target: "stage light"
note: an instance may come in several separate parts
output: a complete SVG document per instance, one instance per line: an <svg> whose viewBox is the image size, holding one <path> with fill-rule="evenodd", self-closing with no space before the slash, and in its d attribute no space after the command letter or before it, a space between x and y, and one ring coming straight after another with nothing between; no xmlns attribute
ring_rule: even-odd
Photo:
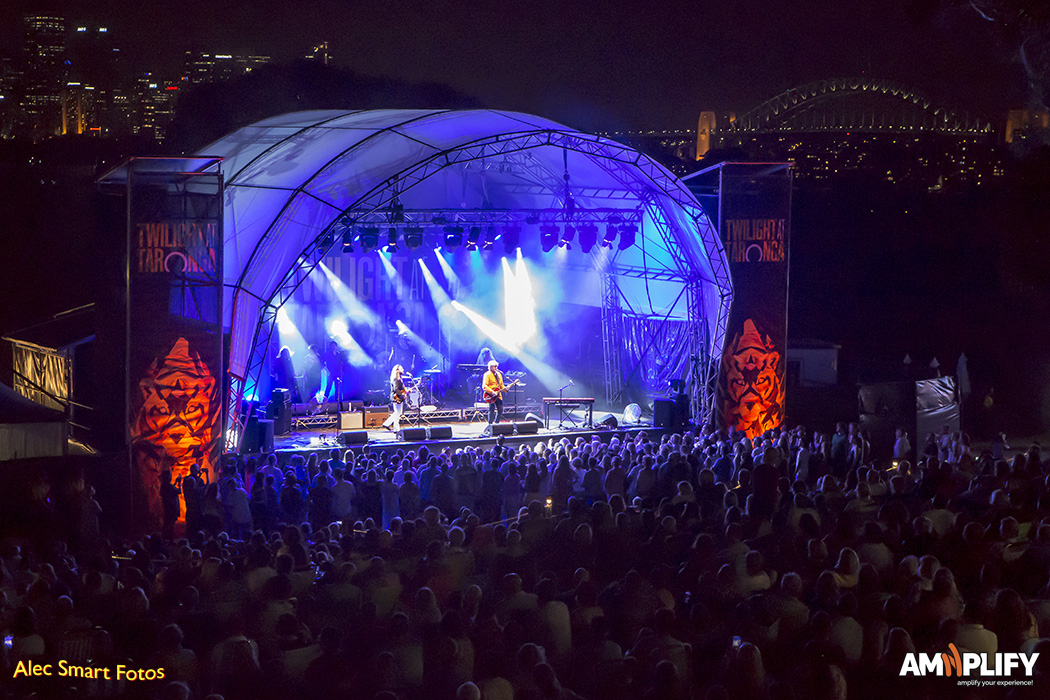
<svg viewBox="0 0 1050 700"><path fill-rule="evenodd" d="M504 226L503 231L502 238L505 253L509 255L514 253L518 247L520 239L520 226L512 224Z"/></svg>
<svg viewBox="0 0 1050 700"><path fill-rule="evenodd" d="M540 226L540 234L541 246L544 253L549 252L554 248L558 241L558 229L557 225L551 224L544 224Z"/></svg>
<svg viewBox="0 0 1050 700"><path fill-rule="evenodd" d="M579 240L581 248L584 253L589 253L594 246L597 240L597 226L592 223L584 223L579 228Z"/></svg>
<svg viewBox="0 0 1050 700"><path fill-rule="evenodd" d="M481 235L481 229L477 226L472 226L469 231L468 236L468 242L466 248L469 251L474 251L478 249L478 241Z"/></svg>
<svg viewBox="0 0 1050 700"><path fill-rule="evenodd" d="M564 232L562 238L558 244L559 248L564 248L570 250L572 249L571 243L575 235L575 227L572 225L566 225L564 228Z"/></svg>
<svg viewBox="0 0 1050 700"><path fill-rule="evenodd" d="M342 253L350 253L354 252L354 248L352 244L353 238L353 233L352 229L345 229L342 235Z"/></svg>
<svg viewBox="0 0 1050 700"><path fill-rule="evenodd" d="M388 231L388 242L384 249L386 252L393 253L398 252L397 239L397 229L394 227L390 227Z"/></svg>
<svg viewBox="0 0 1050 700"><path fill-rule="evenodd" d="M495 226L490 225L487 229L486 235L480 249L487 251L491 250L494 244L500 238L498 231Z"/></svg>
<svg viewBox="0 0 1050 700"><path fill-rule="evenodd" d="M605 248L612 248L612 242L615 240L617 233L615 225L611 223L607 225L605 236L601 244Z"/></svg>
<svg viewBox="0 0 1050 700"><path fill-rule="evenodd" d="M410 226L405 228L403 239L406 246L410 251L415 250L421 246L423 241L423 228L416 226Z"/></svg>
<svg viewBox="0 0 1050 700"><path fill-rule="evenodd" d="M634 245L637 231L637 227L633 224L628 224L620 227L620 239L618 247L622 251Z"/></svg>
<svg viewBox="0 0 1050 700"><path fill-rule="evenodd" d="M449 250L453 250L457 247L462 244L463 236L463 228L460 226L446 226L444 229L444 246Z"/></svg>
<svg viewBox="0 0 1050 700"><path fill-rule="evenodd" d="M377 227L362 227L359 238L359 242L363 250L366 252L377 247L378 246L379 228Z"/></svg>

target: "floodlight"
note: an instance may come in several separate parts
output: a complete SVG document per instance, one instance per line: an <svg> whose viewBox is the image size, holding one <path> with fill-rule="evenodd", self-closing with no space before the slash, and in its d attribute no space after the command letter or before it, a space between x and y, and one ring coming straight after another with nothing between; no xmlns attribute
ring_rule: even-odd
<svg viewBox="0 0 1050 700"><path fill-rule="evenodd" d="M444 229L444 244L447 249L452 250L462 244L463 236L463 228L460 226L446 226Z"/></svg>
<svg viewBox="0 0 1050 700"><path fill-rule="evenodd" d="M594 246L597 240L598 227L592 223L584 223L579 228L579 241L581 248L584 253L589 253Z"/></svg>
<svg viewBox="0 0 1050 700"><path fill-rule="evenodd" d="M610 223L607 226L605 235L601 244L605 248L612 248L612 244L618 234L614 224Z"/></svg>
<svg viewBox="0 0 1050 700"><path fill-rule="evenodd" d="M477 226L473 226L469 229L468 238L468 242L466 248L469 251L474 251L478 249L478 241L481 236L481 229Z"/></svg>
<svg viewBox="0 0 1050 700"><path fill-rule="evenodd" d="M353 238L353 230L348 228L344 230L342 237L342 249L343 253L350 253L354 252L354 248L352 244Z"/></svg>
<svg viewBox="0 0 1050 700"><path fill-rule="evenodd" d="M359 239L360 244L366 252L377 247L380 229L377 227L362 227Z"/></svg>
<svg viewBox="0 0 1050 700"><path fill-rule="evenodd" d="M551 224L544 224L540 226L540 234L541 246L544 253L549 252L554 248L558 241L559 230L557 225Z"/></svg>
<svg viewBox="0 0 1050 700"><path fill-rule="evenodd" d="M634 245L637 231L637 226L633 224L627 224L620 227L620 240L618 246L621 251L625 250Z"/></svg>
<svg viewBox="0 0 1050 700"><path fill-rule="evenodd" d="M403 239L406 246L410 251L415 250L421 246L423 241L423 228L416 226L409 226L405 228Z"/></svg>
<svg viewBox="0 0 1050 700"><path fill-rule="evenodd" d="M388 242L384 249L390 253L394 253L398 252L397 239L397 229L391 226L388 230Z"/></svg>
<svg viewBox="0 0 1050 700"><path fill-rule="evenodd" d="M520 238L520 226L514 224L510 224L503 227L502 239L505 253L509 255L514 253L519 244Z"/></svg>

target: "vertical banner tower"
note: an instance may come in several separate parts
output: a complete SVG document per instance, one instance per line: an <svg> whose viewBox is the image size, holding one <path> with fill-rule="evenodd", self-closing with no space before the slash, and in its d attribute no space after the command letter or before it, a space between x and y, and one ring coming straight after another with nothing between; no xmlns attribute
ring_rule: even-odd
<svg viewBox="0 0 1050 700"><path fill-rule="evenodd" d="M716 206L719 234L725 249L734 289L734 299L729 315L718 375L716 410L719 425L731 431L741 431L753 438L772 428L780 427L784 419L789 254L792 172L790 163L723 163L702 171L686 180L707 211Z"/></svg>
<svg viewBox="0 0 1050 700"><path fill-rule="evenodd" d="M220 159L134 158L127 163L126 355L127 437L132 480L131 489L133 521L136 527L154 529L162 525L161 480L187 475L194 464L215 473L221 456L224 379L222 308L222 258L223 184Z"/></svg>

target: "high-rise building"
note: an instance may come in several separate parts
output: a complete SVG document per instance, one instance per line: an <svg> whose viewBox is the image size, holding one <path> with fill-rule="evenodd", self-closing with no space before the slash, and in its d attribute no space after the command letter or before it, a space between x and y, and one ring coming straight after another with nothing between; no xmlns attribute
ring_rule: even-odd
<svg viewBox="0 0 1050 700"><path fill-rule="evenodd" d="M255 69L270 62L270 56L252 55L218 54L193 51L187 51L185 55L185 65L184 74L191 84L204 84L222 82L250 73Z"/></svg>
<svg viewBox="0 0 1050 700"><path fill-rule="evenodd" d="M66 48L66 20L59 15L26 15L23 20L24 31L22 84L21 89L21 105L32 134L38 138L60 133L62 121L62 93L67 81Z"/></svg>

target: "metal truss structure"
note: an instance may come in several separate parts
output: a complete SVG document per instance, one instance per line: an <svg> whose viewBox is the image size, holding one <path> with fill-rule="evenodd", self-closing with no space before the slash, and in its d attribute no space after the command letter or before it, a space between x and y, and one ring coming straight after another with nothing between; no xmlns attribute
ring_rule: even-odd
<svg viewBox="0 0 1050 700"><path fill-rule="evenodd" d="M732 290L723 248L714 227L687 188L669 171L629 147L598 137L565 130L537 129L487 137L433 154L400 170L362 194L328 223L301 251L268 298L262 298L246 288L244 273L235 285L235 294L250 294L261 302L261 310L257 319L233 318L234 333L251 332L250 354L242 376L232 374L228 408L228 447L235 450L240 444L251 406L243 401L247 387L255 386L266 367L267 351L276 327L277 313L326 256L346 228L378 222L391 226L390 212L400 196L442 170L455 165L519 168L531 172L533 182L515 186L557 192L566 182L548 169L538 168L531 154L541 148L553 148L584 155L607 172L620 187L594 188L595 193L635 202L636 207L568 208L557 210L426 210L416 222L443 216L446 221L470 223L520 223L526 219L561 223L608 222L614 215L626 222L640 222L639 202L656 224L655 237L638 236L644 246L657 246L659 250L644 254L642 266L610 266L603 277L603 335L607 398L620 393L622 378L615 327L618 310L615 275L677 281L691 288L713 284L719 297L719 311L711 341L715 350L721 347ZM703 249L710 261L714 279L701 278L694 264L682 255L671 224L665 220L659 208L674 204L696 228ZM692 381L694 405L699 414L711 410L706 381ZM702 296L690 292L689 320L698 326L704 323ZM271 225L243 268L247 270L263 252L267 238L278 234ZM289 202L297 194L317 195L304 191L309 179L289 195ZM694 346L702 342L703 332L696 332ZM630 178L621 170L626 167L633 169ZM593 256L602 254L597 246Z"/></svg>

